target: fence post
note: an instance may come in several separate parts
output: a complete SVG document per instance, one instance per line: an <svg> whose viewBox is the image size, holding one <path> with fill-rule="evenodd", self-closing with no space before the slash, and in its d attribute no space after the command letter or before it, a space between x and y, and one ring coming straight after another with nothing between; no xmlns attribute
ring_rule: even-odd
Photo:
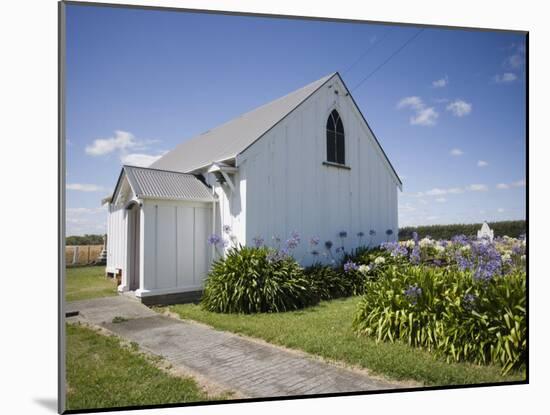
<svg viewBox="0 0 550 415"><path fill-rule="evenodd" d="M75 265L77 263L78 257L78 246L75 245L73 248L73 256L72 265Z"/></svg>

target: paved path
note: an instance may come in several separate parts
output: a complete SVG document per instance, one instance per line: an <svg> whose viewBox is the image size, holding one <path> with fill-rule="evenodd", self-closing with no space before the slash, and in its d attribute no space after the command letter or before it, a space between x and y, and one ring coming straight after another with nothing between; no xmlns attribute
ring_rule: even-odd
<svg viewBox="0 0 550 415"><path fill-rule="evenodd" d="M162 356L176 368L189 369L230 390L236 391L243 396L252 398L392 389L400 386L371 378L360 372L346 369L329 364L299 352L289 351L260 342L254 341L231 333L215 330L204 325L183 321L156 313L136 301L119 296L107 298L69 303L68 310L79 310L81 318L95 324L102 326L128 340L136 342L144 349L152 353ZM119 323L111 323L115 316L123 317L129 320Z"/></svg>

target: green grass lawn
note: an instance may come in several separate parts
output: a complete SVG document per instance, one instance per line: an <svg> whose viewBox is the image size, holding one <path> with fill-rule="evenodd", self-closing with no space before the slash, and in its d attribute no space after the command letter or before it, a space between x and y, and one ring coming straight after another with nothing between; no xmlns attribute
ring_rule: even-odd
<svg viewBox="0 0 550 415"><path fill-rule="evenodd" d="M360 297L353 297L345 299L323 302L318 306L298 311L282 313L245 315L241 314L221 314L204 311L198 305L190 304L170 306L170 310L177 313L181 318L194 320L208 324L216 328L263 339L272 343L300 350L326 358L366 368L377 374L385 376L391 379L416 381L428 385L450 385L524 380L525 373L516 373L501 377L500 368L492 366L477 366L460 363L448 363L427 351L410 347L402 343L377 343L369 338L356 336L351 329L354 312Z"/></svg>
<svg viewBox="0 0 550 415"><path fill-rule="evenodd" d="M105 266L87 266L85 267L66 268L66 282L65 287L66 301L73 301L100 297L113 296L117 294L116 289L116 282L105 277Z"/></svg>
<svg viewBox="0 0 550 415"><path fill-rule="evenodd" d="M122 345L119 339L113 336L104 336L84 326L67 324L67 409L85 409L190 402L207 400L208 396L202 392L193 379L173 376L155 366L152 358L139 353L136 349Z"/></svg>

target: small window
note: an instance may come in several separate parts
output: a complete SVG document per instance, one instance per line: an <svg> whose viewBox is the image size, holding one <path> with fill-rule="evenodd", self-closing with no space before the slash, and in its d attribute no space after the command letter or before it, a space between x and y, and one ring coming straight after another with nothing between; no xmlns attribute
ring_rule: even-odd
<svg viewBox="0 0 550 415"><path fill-rule="evenodd" d="M337 111L333 110L329 116L326 127L327 137L327 161L345 165L345 146L344 129L342 121Z"/></svg>

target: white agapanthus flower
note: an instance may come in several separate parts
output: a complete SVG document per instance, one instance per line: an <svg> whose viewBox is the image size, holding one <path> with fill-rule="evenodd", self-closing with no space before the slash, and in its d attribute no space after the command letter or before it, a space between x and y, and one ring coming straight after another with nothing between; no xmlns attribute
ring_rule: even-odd
<svg viewBox="0 0 550 415"><path fill-rule="evenodd" d="M421 248L425 248L430 247L433 243L434 242L430 239L426 237L419 241L419 244Z"/></svg>
<svg viewBox="0 0 550 415"><path fill-rule="evenodd" d="M410 249L414 248L415 244L414 240L406 240L408 241L404 241L406 242L404 243L407 248Z"/></svg>
<svg viewBox="0 0 550 415"><path fill-rule="evenodd" d="M471 246L470 245L466 245L462 247L459 249L463 252L469 252L471 250Z"/></svg>
<svg viewBox="0 0 550 415"><path fill-rule="evenodd" d="M505 253L501 258L503 262L506 262L511 261L511 255L507 253Z"/></svg>
<svg viewBox="0 0 550 415"><path fill-rule="evenodd" d="M445 251L445 247L444 247L441 245L437 244L435 247L435 248L438 254L439 253L443 253Z"/></svg>
<svg viewBox="0 0 550 415"><path fill-rule="evenodd" d="M381 256L377 257L374 261L374 262L376 265L380 265L385 263L385 258Z"/></svg>
<svg viewBox="0 0 550 415"><path fill-rule="evenodd" d="M364 275L368 274L368 273L370 270L370 266L366 265L360 265L358 269L359 272Z"/></svg>

